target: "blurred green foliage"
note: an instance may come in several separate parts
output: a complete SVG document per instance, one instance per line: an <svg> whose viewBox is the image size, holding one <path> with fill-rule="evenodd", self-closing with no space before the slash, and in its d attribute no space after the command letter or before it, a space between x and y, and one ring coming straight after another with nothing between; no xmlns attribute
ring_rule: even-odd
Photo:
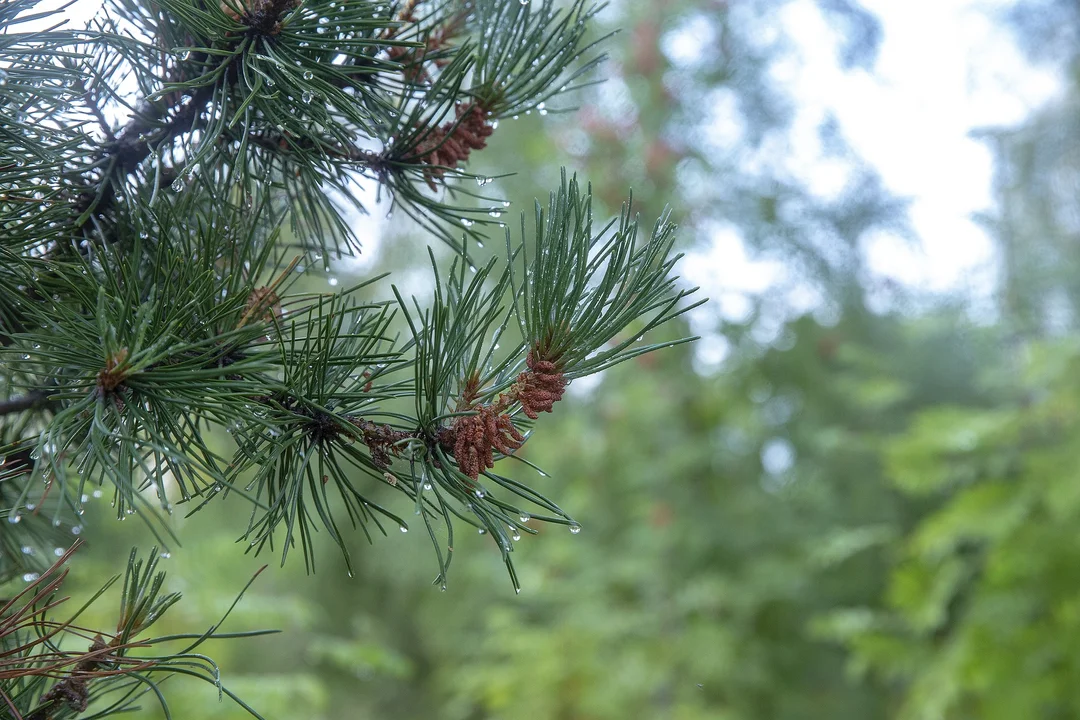
<svg viewBox="0 0 1080 720"><path fill-rule="evenodd" d="M225 683L270 718L610 719L808 720L812 718L999 719L1080 717L1076 684L1080 623L1080 347L1074 330L1076 233L1041 183L1075 171L1075 107L1051 108L1018 132L996 133L1000 214L985 218L999 245L1003 266L1000 308L976 324L958 302L922 299L900 311L873 310L858 241L871 226L903 227L902 205L888 196L858 159L845 154L857 177L842 200L826 203L792 178L745 170L746 159L791 119L782 94L768 82L769 59L784 42L759 43L754 30L787 3L672 0L666 3L623 3L611 21L625 26L610 70L623 116L602 105L613 95L584 95L581 114L504 123L476 168L494 174L519 171L496 186L518 205L557 171L546 163L570 150L611 210L630 181L648 218L672 197L690 238L718 218L735 225L757 256L780 258L820 299L810 312L771 297L753 297L741 318L717 313L690 330L724 338L728 354L719 370L701 367L690 347L647 356L605 373L599 385L574 388L555 415L543 418L524 455L549 473L544 491L574 513L585 529L576 537L548 526L517 544L523 594L514 596L496 550L477 536L459 538L447 593L437 592L425 537L397 534L356 549L354 577L347 577L331 543L324 543L318 577L305 577L299 563L263 573L230 622L235 628L278 627L281 635L218 645ZM188 598L162 624L188 629L220 614L259 564L233 543L239 504L226 502L175 523L185 545L166 564L173 586ZM693 143L695 100L712 91L732 92L749 128L739 147L726 154ZM95 579L144 536L90 510L90 549L73 574ZM844 62L870 64L879 28L854 3L822 2L846 32ZM174 717L231 719L244 716L201 688L171 694ZM699 62L673 65L663 43L703 18L713 39ZM415 245L395 229L380 250L379 264L408 268Z"/></svg>

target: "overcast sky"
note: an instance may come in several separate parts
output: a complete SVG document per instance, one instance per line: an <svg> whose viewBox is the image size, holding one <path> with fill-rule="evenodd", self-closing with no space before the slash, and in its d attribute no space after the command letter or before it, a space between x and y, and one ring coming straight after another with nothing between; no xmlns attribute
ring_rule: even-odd
<svg viewBox="0 0 1080 720"><path fill-rule="evenodd" d="M1017 49L1007 29L994 24L992 10L1011 4L1002 0L859 0L882 21L883 39L873 72L841 70L836 58L837 36L812 0L800 0L785 7L781 15L786 30L795 41L798 51L776 64L773 75L797 99L790 169L816 187L840 189L835 163L822 162L817 127L829 111L836 117L851 148L878 171L890 191L911 200L910 217L919 238L917 244L881 231L866 242L871 268L878 274L924 290L987 292L995 274L988 235L971 219L974 213L992 208L993 161L987 146L969 134L980 127L1017 125L1035 109L1060 93L1063 81L1055 71L1030 65ZM711 250L696 254L688 274L720 297L737 287L758 288L775 274L775 267L748 262L728 228L719 228Z"/></svg>
<svg viewBox="0 0 1080 720"><path fill-rule="evenodd" d="M796 52L776 64L773 75L795 97L798 109L793 131L792 170L826 192L843 181L834 164L823 162L817 129L827 112L835 116L854 151L877 169L890 191L911 199L911 219L920 241L914 246L907 240L880 232L866 242L871 268L883 276L926 290L969 290L976 294L988 290L994 273L990 241L971 216L992 206L993 161L987 147L969 135L977 127L1014 125L1061 91L1062 81L1053 70L1031 66L1018 52L1007 30L994 24L991 11L1012 4L1004 0L859 0L882 21L883 39L874 71L841 71L836 56L836 33L811 0L798 0L783 7L781 21L796 44ZM776 275L777 267L749 262L737 236L719 227L710 249L695 253L683 272L713 297L735 308L740 290L761 290ZM96 0L79 0L67 10L72 20L80 23L102 5Z"/></svg>

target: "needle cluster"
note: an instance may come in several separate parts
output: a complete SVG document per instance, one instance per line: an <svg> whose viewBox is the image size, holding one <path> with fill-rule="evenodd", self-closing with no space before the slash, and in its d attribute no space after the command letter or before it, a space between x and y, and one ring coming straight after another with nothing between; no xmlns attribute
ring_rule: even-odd
<svg viewBox="0 0 1080 720"><path fill-rule="evenodd" d="M508 527L532 533L519 518L576 526L570 515L539 491L504 474L504 460L527 462L527 441L574 380L660 346L641 344L642 335L691 308L673 274L674 227L665 215L642 237L629 206L610 224L593 228L590 190L565 176L529 227L522 213L519 233L505 225L503 201L481 195L470 166L498 132L498 121L526 112L556 113L601 58L588 34L595 8L584 0L344 2L337 0L110 0L87 29L39 31L26 23L57 20L30 0L0 2L0 388L0 543L0 581L43 571L32 561L69 542L91 497L111 499L118 518L140 516L167 552L179 544L169 517L233 495L251 507L237 532L247 552L300 553L313 569L317 535L337 544L349 564L357 540L423 523L436 553L439 585L446 582L455 523L485 529L498 544L516 586ZM436 297L422 303L399 293L377 298L376 276L342 288L321 280L360 245L349 213L364 211L357 188L374 186L389 199L399 222L409 222L455 250L449 266L431 261ZM106 634L107 656L88 659L40 697L78 709L96 684L100 663L118 664L120 647ZM483 257L475 240L505 239L505 250Z"/></svg>

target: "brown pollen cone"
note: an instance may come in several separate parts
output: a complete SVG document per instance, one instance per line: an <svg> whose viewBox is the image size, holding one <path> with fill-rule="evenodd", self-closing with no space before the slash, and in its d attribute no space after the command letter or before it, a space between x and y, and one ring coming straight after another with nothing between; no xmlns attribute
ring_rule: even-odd
<svg viewBox="0 0 1080 720"><path fill-rule="evenodd" d="M490 406L480 406L475 415L461 416L456 419L451 428L451 435L453 443L453 454L461 471L470 478L477 479L481 471L494 467L494 451L508 455L520 448L525 438L513 424L509 414L499 414Z"/></svg>
<svg viewBox="0 0 1080 720"><path fill-rule="evenodd" d="M471 152L486 147L486 139L493 133L493 127L487 123L487 113L476 104L467 105L460 103L456 106L457 122L448 122L440 128L432 130L420 144L418 151L419 161L432 167L425 169L424 176L428 184L433 190L437 189L436 180L443 178L447 169L457 167L459 163L467 162Z"/></svg>
<svg viewBox="0 0 1080 720"><path fill-rule="evenodd" d="M100 652L110 647L99 633L95 638L87 654L92 656L78 662L69 676L61 680L48 691L42 695L38 709L26 716L25 720L48 720L61 712L60 704L66 704L69 709L79 714L87 709L89 702L88 682L98 676L93 673L108 662L109 658Z"/></svg>
<svg viewBox="0 0 1080 720"><path fill-rule="evenodd" d="M523 412L531 419L537 419L539 412L552 412L553 404L562 398L567 382L565 377L555 362L538 358L536 350L532 349L527 356L527 366L529 370L520 374L515 387L517 400L521 403Z"/></svg>
<svg viewBox="0 0 1080 720"><path fill-rule="evenodd" d="M431 77L424 66L428 55L446 49L450 44L464 29L466 16L466 12L458 12L446 22L433 30L426 38L423 49L396 45L389 48L388 53L390 61L403 63L405 77L410 82L430 83ZM403 8L398 17L398 22L405 24L418 22L415 12L417 2L410 0ZM402 28L396 27L385 30L384 37L388 40L394 40ZM451 60L447 57L434 59L433 64L439 68L445 67Z"/></svg>
<svg viewBox="0 0 1080 720"><path fill-rule="evenodd" d="M385 424L380 426L373 422L356 418L349 418L350 422L362 432L362 440L367 446L373 463L378 467L389 468L392 461L392 456L399 456L399 450L396 443L411 436L408 432L395 430L390 426Z"/></svg>

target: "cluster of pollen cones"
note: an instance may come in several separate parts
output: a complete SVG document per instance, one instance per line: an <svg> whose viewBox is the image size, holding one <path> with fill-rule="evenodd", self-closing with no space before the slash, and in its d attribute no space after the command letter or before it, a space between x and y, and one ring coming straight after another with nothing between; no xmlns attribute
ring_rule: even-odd
<svg viewBox="0 0 1080 720"><path fill-rule="evenodd" d="M567 380L555 362L539 358L533 349L527 357L527 370L521 373L513 386L494 403L473 408L476 414L459 416L443 435L442 444L452 452L462 473L475 480L483 470L494 466L494 451L508 456L521 446L525 438L513 424L511 416L505 411L515 401L520 403L523 411L530 419L537 419L539 412L551 412L554 403L562 398Z"/></svg>

